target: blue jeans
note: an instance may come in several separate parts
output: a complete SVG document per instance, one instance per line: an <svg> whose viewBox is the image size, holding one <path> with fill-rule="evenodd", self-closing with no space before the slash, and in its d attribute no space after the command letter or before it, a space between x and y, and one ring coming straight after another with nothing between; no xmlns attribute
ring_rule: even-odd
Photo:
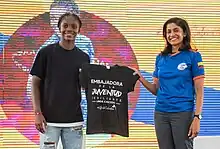
<svg viewBox="0 0 220 149"><path fill-rule="evenodd" d="M57 147L59 139L61 138L61 142L62 142L63 149L82 149L83 141L83 133L82 126L72 127L61 127L47 126L46 131L44 134L40 134L40 149L43 149L44 143L45 142L55 142Z"/></svg>

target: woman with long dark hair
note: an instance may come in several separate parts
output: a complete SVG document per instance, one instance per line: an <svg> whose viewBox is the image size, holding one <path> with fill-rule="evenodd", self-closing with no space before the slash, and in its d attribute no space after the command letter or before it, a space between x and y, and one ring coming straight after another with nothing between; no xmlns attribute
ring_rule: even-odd
<svg viewBox="0 0 220 149"><path fill-rule="evenodd" d="M161 53L157 55L155 65L155 69L153 73L153 84L144 79L144 77L139 73L140 77L140 81L145 87L148 90L153 94L157 96L155 104L155 128L159 146L160 149L193 149L193 138L197 136L199 132L200 128L200 122L202 110L203 101L204 75L204 69L201 55L199 52L192 49L190 44L191 40L191 36L190 29L188 23L184 19L175 17L170 19L166 21L163 27L163 36L166 42L165 48Z"/></svg>

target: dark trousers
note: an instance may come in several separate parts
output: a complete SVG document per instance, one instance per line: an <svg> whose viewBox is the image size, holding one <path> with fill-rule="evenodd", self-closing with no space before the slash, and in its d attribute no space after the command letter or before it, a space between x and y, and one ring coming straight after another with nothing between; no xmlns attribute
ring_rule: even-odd
<svg viewBox="0 0 220 149"><path fill-rule="evenodd" d="M155 128L158 142L159 146L160 149L193 149L193 139L189 139L188 134L189 128L191 124L193 117L193 112L182 112L172 113L160 112L156 111L154 115L155 123Z"/></svg>

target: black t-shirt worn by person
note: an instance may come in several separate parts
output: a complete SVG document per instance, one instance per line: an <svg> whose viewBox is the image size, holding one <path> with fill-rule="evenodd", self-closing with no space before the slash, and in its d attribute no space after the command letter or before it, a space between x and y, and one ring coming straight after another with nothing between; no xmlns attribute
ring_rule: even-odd
<svg viewBox="0 0 220 149"><path fill-rule="evenodd" d="M108 68L102 65L88 64L83 64L80 75L80 81L81 85L85 88L87 99L87 107L88 111L87 120L87 127L86 134L106 133L111 134L116 134L127 137L129 136L128 125L128 93L134 91L135 84L139 77L133 70L127 67L115 65Z"/></svg>
<svg viewBox="0 0 220 149"><path fill-rule="evenodd" d="M32 76L35 75L41 79L41 85L40 89L41 95L41 109L45 118L47 122L54 123L68 123L79 122L83 121L82 113L80 104L81 100L81 87L79 83L79 71L83 63L89 63L89 57L86 53L75 47L71 50L66 50L59 45L59 43L55 43L47 46L39 51L37 55L30 73Z"/></svg>

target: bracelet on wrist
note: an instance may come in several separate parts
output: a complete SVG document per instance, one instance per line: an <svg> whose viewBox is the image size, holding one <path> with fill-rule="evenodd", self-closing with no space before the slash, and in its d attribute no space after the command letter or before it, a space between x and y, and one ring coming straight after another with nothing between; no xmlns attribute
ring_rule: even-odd
<svg viewBox="0 0 220 149"><path fill-rule="evenodd" d="M41 112L35 112L35 115L41 115L43 113Z"/></svg>

